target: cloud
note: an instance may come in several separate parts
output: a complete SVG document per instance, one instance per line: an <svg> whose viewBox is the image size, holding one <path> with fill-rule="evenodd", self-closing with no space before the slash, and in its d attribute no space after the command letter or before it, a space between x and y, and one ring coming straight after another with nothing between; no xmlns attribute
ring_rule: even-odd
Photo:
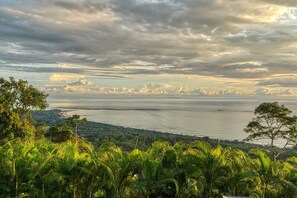
<svg viewBox="0 0 297 198"><path fill-rule="evenodd" d="M292 91L291 89L276 89L264 88L260 88L256 90L255 90L253 94L253 95L260 96L297 96L297 93Z"/></svg>
<svg viewBox="0 0 297 198"><path fill-rule="evenodd" d="M294 0L263 0L261 1L266 2L270 4L274 4L279 5L293 7L297 7L297 2Z"/></svg>
<svg viewBox="0 0 297 198"><path fill-rule="evenodd" d="M121 79L131 79L146 75L148 81L151 76L170 75L190 75L238 79L252 79L258 81L254 89L264 86L276 86L293 87L294 80L279 79L269 80L268 77L290 73L297 74L296 59L297 55L296 34L296 22L297 14L295 1L257 0L243 0L239 1L227 0L133 0L120 1L116 0L84 0L76 1L66 0L40 1L36 0L18 1L10 1L0 0L0 71L12 71L57 74L81 75L86 78L91 77ZM67 82L79 80L79 78L66 79ZM190 92L182 88L180 94ZM203 94L203 92L196 90L197 94Z"/></svg>
<svg viewBox="0 0 297 198"><path fill-rule="evenodd" d="M79 79L79 80L62 84L50 85L45 86L42 90L51 93L66 93L68 92L82 94L82 93L95 94L102 94L131 95L184 95L207 96L232 96L245 95L236 90L224 89L214 90L210 90L212 89L197 87L199 88L192 88L188 86L178 85L180 84L166 83L147 83L140 85L136 87L126 86L108 86L94 83L86 79Z"/></svg>
<svg viewBox="0 0 297 198"><path fill-rule="evenodd" d="M297 91L289 88L284 89L277 87L273 87L267 88L263 87L256 89L251 89L243 90L239 88L233 88L229 86L217 88L198 87L192 86L183 85L176 83L161 83L153 82L145 83L136 87L130 86L111 86L95 83L88 80L89 79L81 78L75 81L65 82L65 81L61 84L49 85L45 86L42 90L50 93L66 93L68 92L80 94L101 94L130 95L180 95L203 96L297 96Z"/></svg>
<svg viewBox="0 0 297 198"><path fill-rule="evenodd" d="M79 79L79 80L74 82L68 83L68 85L73 86L92 86L93 84L93 83L85 79Z"/></svg>
<svg viewBox="0 0 297 198"><path fill-rule="evenodd" d="M63 63L59 63L59 67L64 68L69 68L72 67L68 64Z"/></svg>
<svg viewBox="0 0 297 198"><path fill-rule="evenodd" d="M257 68L239 68L235 70L241 73L257 73L262 72L260 73L264 72L268 72L268 68L259 67Z"/></svg>
<svg viewBox="0 0 297 198"><path fill-rule="evenodd" d="M257 83L257 85L261 86L284 87L289 87L296 88L297 86L297 74L288 74L284 75L276 75L269 79L263 80Z"/></svg>
<svg viewBox="0 0 297 198"><path fill-rule="evenodd" d="M66 83L73 80L80 78L84 77L83 76L75 74L68 74L58 73L55 73L51 74L51 75L49 79L52 81L57 82L64 82ZM78 82L73 82L75 85L75 83L79 83L81 81L76 81Z"/></svg>

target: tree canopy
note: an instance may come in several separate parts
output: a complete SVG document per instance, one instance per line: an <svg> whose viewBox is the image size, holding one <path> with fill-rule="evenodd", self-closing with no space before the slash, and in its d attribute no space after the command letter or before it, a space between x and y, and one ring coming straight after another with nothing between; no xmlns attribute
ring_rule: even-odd
<svg viewBox="0 0 297 198"><path fill-rule="evenodd" d="M13 77L10 77L9 80L5 80L5 79L1 77L0 80L0 103L6 110L15 112L16 113L21 117L26 115L30 113L31 111L41 109L41 110L45 109L48 105L46 99L48 95L48 94L45 93L39 90L31 85L29 85L27 81L21 80L16 81Z"/></svg>
<svg viewBox="0 0 297 198"><path fill-rule="evenodd" d="M250 121L244 131L250 135L245 139L247 140L266 139L270 139L270 145L273 149L274 145L274 141L277 139L284 139L286 142L285 147L290 144L296 144L297 140L296 126L297 118L294 114L293 116L291 111L283 105L281 105L277 102L266 102L261 104L255 109L254 113L257 117ZM273 152L273 158L277 157L277 153Z"/></svg>
<svg viewBox="0 0 297 198"><path fill-rule="evenodd" d="M213 147L204 142L194 142L190 144L178 143L172 146L167 142L154 142L148 150L135 149L129 152L124 150L110 142L103 143L96 151L90 143L80 139L58 143L43 140L34 142L28 142L13 140L0 147L0 194L4 197L75 197L79 198L90 197L109 197L113 198L130 197L146 198L163 197L167 198L182 197L200 197L207 198L229 196L243 196L267 198L275 198L279 197L294 198L297 194L297 157L292 157L285 161L272 161L263 151L254 150L249 154L245 153L240 150L229 147L224 148L220 146Z"/></svg>
<svg viewBox="0 0 297 198"><path fill-rule="evenodd" d="M88 119L84 118L80 119L80 115L74 114L76 115L73 115L68 118L67 119L65 124L69 127L73 129L72 130L76 133L78 132L78 128L79 124L86 124L87 120Z"/></svg>
<svg viewBox="0 0 297 198"><path fill-rule="evenodd" d="M34 133L35 129L34 125L34 120L32 119L31 112L34 110L45 109L48 105L46 101L48 95L42 92L35 88L26 81L21 80L17 81L11 76L8 81L1 77L0 80L0 140L7 140L17 138L30 138L34 137Z"/></svg>

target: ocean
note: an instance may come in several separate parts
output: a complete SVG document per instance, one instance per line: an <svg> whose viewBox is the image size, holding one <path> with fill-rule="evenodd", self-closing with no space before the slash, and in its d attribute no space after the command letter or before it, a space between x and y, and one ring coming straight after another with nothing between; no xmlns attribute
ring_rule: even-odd
<svg viewBox="0 0 297 198"><path fill-rule="evenodd" d="M183 134L199 136L206 136L218 139L242 140L248 136L244 131L244 129L248 123L254 116L253 112L256 107L263 102L268 102L277 101L284 105L297 115L297 102L295 98L276 98L268 97L264 98L248 97L215 97L193 96L140 96L118 95L88 95L66 94L61 95L55 94L50 96L48 100L51 109L57 108L63 110L69 115L78 114L92 121L134 128L153 130L178 134ZM265 144L269 142L264 140L259 140L257 143ZM277 140L276 145L281 146L283 142Z"/></svg>

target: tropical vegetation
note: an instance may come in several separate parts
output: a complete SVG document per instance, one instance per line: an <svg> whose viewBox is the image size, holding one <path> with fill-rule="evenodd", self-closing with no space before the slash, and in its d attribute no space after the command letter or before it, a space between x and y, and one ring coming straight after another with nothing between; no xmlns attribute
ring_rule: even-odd
<svg viewBox="0 0 297 198"><path fill-rule="evenodd" d="M223 195L261 197L265 198L278 197L297 197L297 157L292 157L284 161L272 161L262 150L254 150L247 154L240 150L229 147L224 148L219 146L213 148L207 143L198 141L190 144L178 143L172 146L167 142L154 142L150 148L144 151L135 148L131 151L126 151L111 143L105 142L96 151L90 143L80 138L76 138L62 143L53 143L45 139L33 142L23 141L17 139L7 142L0 147L0 193L2 197L78 197L82 198L93 197L222 197Z"/></svg>
<svg viewBox="0 0 297 198"><path fill-rule="evenodd" d="M31 86L25 81L17 81L12 78L7 80L0 77L0 197L39 197L43 198L50 197L65 198L69 197L78 198L104 197L113 198L128 197L132 198L179 197L199 197L203 198L229 196L243 196L269 198L280 197L292 198L297 197L297 155L281 160L276 159L274 150L264 149L250 149L246 152L240 149L226 145L222 146L216 142L215 146L203 141L176 142L173 144L167 141L151 141L150 146L144 149L139 148L139 135L132 149L126 149L106 140L95 146L89 141L78 135L81 126L86 125L86 120L74 115L66 119L61 123L47 126L43 123L37 122L32 115L32 111L38 109L45 109L47 105L46 100L47 95ZM265 132L264 130L260 131L256 128L253 132ZM285 132L276 132L281 134L284 139ZM289 133L295 135L294 131Z"/></svg>

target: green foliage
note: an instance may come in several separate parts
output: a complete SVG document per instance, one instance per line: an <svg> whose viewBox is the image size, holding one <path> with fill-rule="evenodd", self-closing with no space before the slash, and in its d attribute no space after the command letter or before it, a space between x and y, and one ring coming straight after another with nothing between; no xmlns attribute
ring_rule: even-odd
<svg viewBox="0 0 297 198"><path fill-rule="evenodd" d="M4 141L8 140L13 139L16 137L23 137L25 136L25 132L20 119L18 115L16 113L12 112L6 111L4 107L0 103L0 115L1 119L0 126L0 140Z"/></svg>
<svg viewBox="0 0 297 198"><path fill-rule="evenodd" d="M17 138L32 140L34 137L35 129L33 125L31 124L31 120L27 119L21 119L17 113L11 111L7 111L0 103L0 144L2 144L7 141L10 140Z"/></svg>
<svg viewBox="0 0 297 198"><path fill-rule="evenodd" d="M51 141L56 143L63 142L70 140L74 137L75 137L75 133L69 128L64 126L65 125L58 125L49 128L48 132L45 133L45 137Z"/></svg>
<svg viewBox="0 0 297 198"><path fill-rule="evenodd" d="M220 146L212 147L207 143L198 141L190 144L178 143L172 146L167 142L154 142L150 148L145 151L138 150L126 151L111 143L104 143L96 151L90 143L79 138L75 138L71 141L56 144L46 140L27 142L16 140L10 141L0 147L0 194L4 197L75 197L79 198L90 197L171 197L222 197L223 195L236 196L263 197L263 198L284 197L292 198L297 196L297 158L293 157L284 162L271 160L263 151L255 150L248 154L231 147L224 148Z"/></svg>
<svg viewBox="0 0 297 198"><path fill-rule="evenodd" d="M71 127L74 132L76 133L78 132L78 128L79 124L85 124L87 123L87 119L86 118L80 119L80 115L76 115L76 114L66 119L66 126Z"/></svg>
<svg viewBox="0 0 297 198"><path fill-rule="evenodd" d="M34 124L30 113L35 109L44 109L47 105L45 100L47 95L30 86L26 81L15 81L12 77L8 81L0 78L0 190L1 197L71 197L75 198L98 197L109 197L113 198L128 197L150 198L157 197L222 197L222 195L260 197L297 197L297 160L295 156L283 161L271 160L264 151L257 149L247 154L243 151L227 145L239 145L249 149L253 146L247 147L245 143L233 141L219 141L223 146L219 145L217 140L187 136L160 133L152 131L132 129L97 123L89 122L77 115L64 119L57 118L58 111L51 111L51 119L42 113L41 118L52 126L45 132L46 125L42 124ZM269 137L272 141L277 138L283 138L290 142L296 142L296 117L290 115L290 111L277 103L264 103L255 110L257 117L248 126L246 131L250 133L250 139L262 137ZM85 137L95 141L99 140L95 146L75 134L80 130ZM212 144L201 141L195 141L199 139L206 140ZM41 138L44 134L48 139ZM154 140L170 140L168 141L156 141Z"/></svg>
<svg viewBox="0 0 297 198"><path fill-rule="evenodd" d="M297 124L297 118L295 115L291 115L292 112L283 105L280 105L276 102L266 102L261 104L256 108L254 113L256 116L247 126L244 131L250 135L245 139L247 140L262 139L260 138L270 139L272 149L273 149L275 140L280 138L286 140L286 144L283 146L285 147L290 144L296 144L297 140L297 132L296 128ZM273 150L272 157L274 159L279 155Z"/></svg>
<svg viewBox="0 0 297 198"><path fill-rule="evenodd" d="M17 81L14 78L10 77L8 81L3 78L0 78L0 139L1 143L2 143L15 138L20 138L29 140L33 140L36 132L34 125L34 120L32 119L31 112L38 109L45 109L47 106L46 98L48 95L42 92L35 88L26 81L21 80ZM40 127L37 131L41 132Z"/></svg>
<svg viewBox="0 0 297 198"><path fill-rule="evenodd" d="M45 133L45 137L53 142L54 142L58 143L67 141L72 139L77 136L77 133L79 124L84 124L87 122L86 118L80 119L80 116L78 115L74 115L68 118L67 118L64 124L60 124L50 127L48 131Z"/></svg>
<svg viewBox="0 0 297 198"><path fill-rule="evenodd" d="M17 81L12 77L10 77L9 80L5 80L4 78L0 78L0 104L2 104L5 109L9 111L12 111L20 115L20 117L25 115L36 109L45 109L47 106L46 97L47 99L48 94L46 94L33 87L32 85L28 85L28 82L26 81L21 80Z"/></svg>

